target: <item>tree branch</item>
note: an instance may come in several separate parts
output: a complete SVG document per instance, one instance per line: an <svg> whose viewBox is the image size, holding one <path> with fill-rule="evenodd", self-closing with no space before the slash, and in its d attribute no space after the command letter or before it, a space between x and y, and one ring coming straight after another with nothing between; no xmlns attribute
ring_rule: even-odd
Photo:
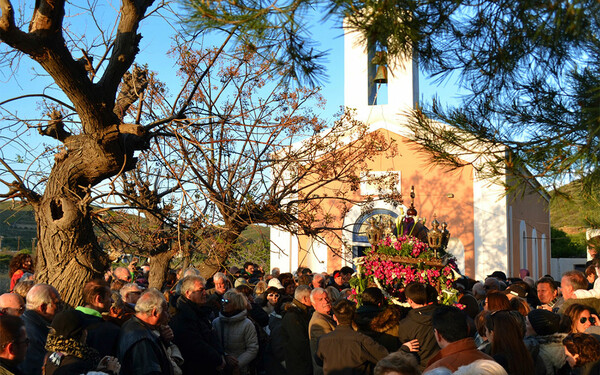
<svg viewBox="0 0 600 375"><path fill-rule="evenodd" d="M139 66L135 65L131 73L127 72L123 77L121 88L117 98L113 112L122 120L128 109L141 95L148 85L148 78L147 74L148 72L146 68L140 68Z"/></svg>
<svg viewBox="0 0 600 375"><path fill-rule="evenodd" d="M16 100L32 97L40 97L51 100L61 105L74 112L75 112L75 108L74 108L68 104L58 99L48 95L44 94L25 94L27 95L23 95L16 97L0 102L0 106Z"/></svg>
<svg viewBox="0 0 600 375"><path fill-rule="evenodd" d="M10 1L11 0L0 0L0 9L2 13L0 20L0 39L4 42L12 47L29 54L40 48L39 41L31 35L24 32L17 28L14 18L14 9Z"/></svg>
<svg viewBox="0 0 600 375"><path fill-rule="evenodd" d="M116 36L113 50L106 70L98 84L100 86L106 102L113 103L116 95L119 84L123 76L127 71L133 62L135 57L139 51L139 43L141 39L141 35L137 33L140 21L144 18L144 15L148 7L151 6L154 0L122 0L121 17L118 27L118 31Z"/></svg>
<svg viewBox="0 0 600 375"><path fill-rule="evenodd" d="M56 139L64 143L64 141L72 134L64 130L63 114L59 111L55 110L49 114L51 119L48 123L47 127L39 129L39 134L51 137Z"/></svg>

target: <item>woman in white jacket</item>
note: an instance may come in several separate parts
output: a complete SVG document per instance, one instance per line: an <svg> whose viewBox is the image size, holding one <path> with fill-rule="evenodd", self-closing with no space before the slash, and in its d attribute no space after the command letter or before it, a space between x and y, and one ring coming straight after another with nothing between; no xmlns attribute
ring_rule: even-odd
<svg viewBox="0 0 600 375"><path fill-rule="evenodd" d="M247 317L247 310L250 306L246 297L242 294L234 290L229 290L223 296L223 308L218 317L212 322L226 355L236 357L241 375L247 374L249 365L257 356L259 349L257 334L253 323Z"/></svg>

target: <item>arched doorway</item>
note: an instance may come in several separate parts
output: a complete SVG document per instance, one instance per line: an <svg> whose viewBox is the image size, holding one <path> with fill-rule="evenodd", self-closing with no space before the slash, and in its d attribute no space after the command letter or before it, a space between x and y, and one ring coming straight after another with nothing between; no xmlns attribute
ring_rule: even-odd
<svg viewBox="0 0 600 375"><path fill-rule="evenodd" d="M398 213L387 209L374 209L359 217L359 218L355 223L352 230L352 252L353 258L363 256L365 251L371 247L371 246L368 240L367 233L369 226L368 220L372 218L391 219L393 223L399 215Z"/></svg>
<svg viewBox="0 0 600 375"><path fill-rule="evenodd" d="M407 212L407 207L403 205L395 205L382 201L377 201L366 204L359 204L352 207L345 216L344 221L342 235L344 245L344 255L345 263L341 265L353 266L352 262L352 258L363 255L365 250L371 248L365 231L367 227L368 220L374 216L383 215L395 220L402 212Z"/></svg>

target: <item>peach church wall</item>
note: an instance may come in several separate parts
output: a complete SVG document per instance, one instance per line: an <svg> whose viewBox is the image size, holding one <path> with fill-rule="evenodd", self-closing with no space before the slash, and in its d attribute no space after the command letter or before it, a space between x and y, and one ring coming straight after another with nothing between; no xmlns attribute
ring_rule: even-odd
<svg viewBox="0 0 600 375"><path fill-rule="evenodd" d="M457 237L463 244L465 251L465 274L474 278L475 270L474 247L473 171L471 167L463 167L456 171L449 172L434 164L424 155L415 150L415 145L409 144L406 138L384 129L379 129L387 138L396 141L398 152L398 156L388 159L380 157L369 163L369 168L374 171L401 171L401 191L406 206L410 205L410 187L414 184L416 194L415 203L419 217L425 217L430 224L435 212L439 222L446 221L452 237ZM345 264L337 254L329 252L327 262L327 271L332 272ZM299 258L301 262L310 243L309 238L300 235L299 244L301 249ZM330 240L330 244L341 250L341 242ZM339 217L339 211L334 206L326 208ZM450 193L455 196L451 200L446 196ZM314 194L326 194L325 189ZM360 194L356 191L354 198L360 198Z"/></svg>

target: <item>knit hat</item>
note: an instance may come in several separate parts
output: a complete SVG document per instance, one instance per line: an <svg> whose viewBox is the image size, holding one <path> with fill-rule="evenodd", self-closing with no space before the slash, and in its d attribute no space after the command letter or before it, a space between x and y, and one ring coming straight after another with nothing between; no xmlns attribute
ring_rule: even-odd
<svg viewBox="0 0 600 375"><path fill-rule="evenodd" d="M530 323L532 327L537 334L541 336L550 335L558 332L559 330L561 317L557 314L543 309L534 309L527 316Z"/></svg>
<svg viewBox="0 0 600 375"><path fill-rule="evenodd" d="M76 310L66 310L56 314L51 324L51 328L53 328L58 336L62 336L66 338L73 338L78 339L85 328L94 322L90 319L86 319L85 314Z"/></svg>

